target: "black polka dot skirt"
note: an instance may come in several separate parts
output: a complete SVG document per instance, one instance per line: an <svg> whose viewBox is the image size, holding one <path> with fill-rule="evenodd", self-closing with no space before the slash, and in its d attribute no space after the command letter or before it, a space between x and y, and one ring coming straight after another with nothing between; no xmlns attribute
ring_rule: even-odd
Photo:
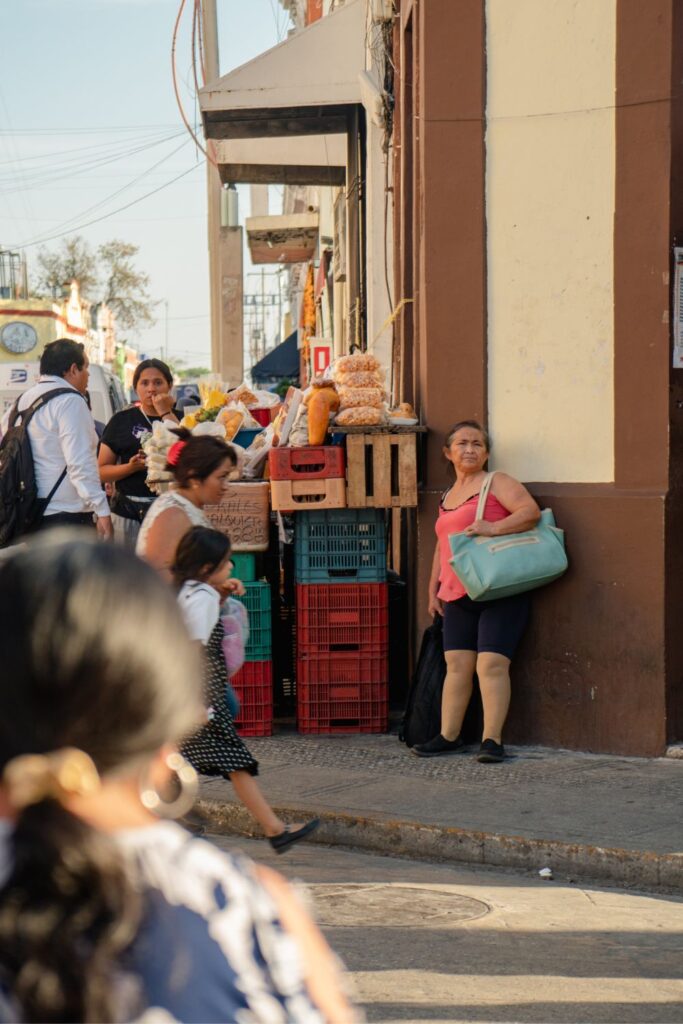
<svg viewBox="0 0 683 1024"><path fill-rule="evenodd" d="M199 774L210 776L222 776L226 778L235 771L244 770L253 775L258 775L258 764L236 731L233 719L225 700L227 673L222 644L224 632L220 618L210 637L205 650L205 698L210 720L190 739L182 746L182 753Z"/></svg>

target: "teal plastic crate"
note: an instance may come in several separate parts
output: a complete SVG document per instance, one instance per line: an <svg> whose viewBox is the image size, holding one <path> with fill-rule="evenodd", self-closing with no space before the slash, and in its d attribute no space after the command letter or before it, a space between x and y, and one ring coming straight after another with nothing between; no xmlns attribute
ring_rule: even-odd
<svg viewBox="0 0 683 1024"><path fill-rule="evenodd" d="M245 652L245 661L271 661L272 651L271 592L269 583L259 581L245 583L246 593L240 599L247 609L249 616L249 639Z"/></svg>
<svg viewBox="0 0 683 1024"><path fill-rule="evenodd" d="M233 564L232 576L240 580L245 583L256 581L256 558L254 553L246 552L233 552L230 557Z"/></svg>
<svg viewBox="0 0 683 1024"><path fill-rule="evenodd" d="M295 578L297 584L328 583L382 583L386 581L386 540L384 511L373 509L343 509L300 512L295 516Z"/></svg>

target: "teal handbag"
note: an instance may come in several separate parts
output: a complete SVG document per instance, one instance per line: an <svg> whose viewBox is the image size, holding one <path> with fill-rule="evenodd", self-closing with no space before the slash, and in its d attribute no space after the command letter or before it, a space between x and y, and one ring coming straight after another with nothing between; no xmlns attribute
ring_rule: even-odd
<svg viewBox="0 0 683 1024"><path fill-rule="evenodd" d="M467 536L461 533L450 535L449 540L452 556L450 563L471 600L490 600L510 596L546 585L561 576L568 567L564 541L564 531L556 527L552 510L545 509L537 526L526 532L493 537ZM475 519L482 519L494 472L487 477L480 493Z"/></svg>

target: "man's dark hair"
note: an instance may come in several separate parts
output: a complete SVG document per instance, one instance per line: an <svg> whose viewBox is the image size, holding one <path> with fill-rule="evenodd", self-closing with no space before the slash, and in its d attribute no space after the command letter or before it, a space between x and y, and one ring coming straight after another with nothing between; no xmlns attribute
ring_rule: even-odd
<svg viewBox="0 0 683 1024"><path fill-rule="evenodd" d="M161 360L154 358L150 358L142 361L137 365L134 374L132 383L134 388L136 388L140 377L143 371L149 369L155 369L159 371L169 385L173 385L173 376L171 371L167 364Z"/></svg>
<svg viewBox="0 0 683 1024"><path fill-rule="evenodd" d="M66 339L58 339L46 345L40 359L40 374L63 377L75 363L79 370L83 368L85 361L85 349L82 343Z"/></svg>

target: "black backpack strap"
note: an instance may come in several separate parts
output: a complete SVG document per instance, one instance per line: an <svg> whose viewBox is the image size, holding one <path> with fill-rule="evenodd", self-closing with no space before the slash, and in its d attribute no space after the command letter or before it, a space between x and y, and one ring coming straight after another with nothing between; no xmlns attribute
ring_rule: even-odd
<svg viewBox="0 0 683 1024"><path fill-rule="evenodd" d="M22 426L26 427L35 413L51 399L58 396L68 394L81 394L73 388L68 387L66 388L57 388L37 398L32 404L22 411L18 411L18 400L15 404L15 408L10 415L9 426L13 426L17 416L21 417ZM85 402L85 397L81 396Z"/></svg>
<svg viewBox="0 0 683 1024"><path fill-rule="evenodd" d="M64 480L67 474L67 466L65 466L56 482L46 498L44 500L44 506L46 510L52 499Z"/></svg>

